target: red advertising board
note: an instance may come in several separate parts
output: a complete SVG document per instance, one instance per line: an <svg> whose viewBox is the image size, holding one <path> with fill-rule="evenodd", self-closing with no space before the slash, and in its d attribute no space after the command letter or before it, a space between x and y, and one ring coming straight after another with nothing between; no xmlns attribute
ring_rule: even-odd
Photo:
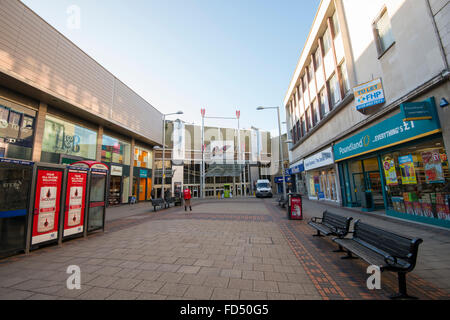
<svg viewBox="0 0 450 320"><path fill-rule="evenodd" d="M54 170L39 170L36 185L36 190L33 219L32 245L52 240L56 240L58 237L58 219L60 211L60 203L63 172Z"/></svg>
<svg viewBox="0 0 450 320"><path fill-rule="evenodd" d="M302 208L302 199L299 197L291 197L290 200L291 201L290 206L290 215L291 219L296 219L300 220L303 219Z"/></svg>
<svg viewBox="0 0 450 320"><path fill-rule="evenodd" d="M67 187L65 204L64 225L63 236L65 237L81 233L83 232L85 207L86 203L86 196L87 172L76 171L70 170L68 173Z"/></svg>

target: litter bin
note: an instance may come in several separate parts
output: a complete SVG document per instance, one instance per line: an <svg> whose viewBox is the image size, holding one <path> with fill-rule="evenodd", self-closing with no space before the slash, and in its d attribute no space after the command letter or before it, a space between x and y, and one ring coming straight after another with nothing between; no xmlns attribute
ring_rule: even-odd
<svg viewBox="0 0 450 320"><path fill-rule="evenodd" d="M288 196L288 219L291 220L302 220L303 218L302 205L302 198L300 194L296 193L289 193Z"/></svg>

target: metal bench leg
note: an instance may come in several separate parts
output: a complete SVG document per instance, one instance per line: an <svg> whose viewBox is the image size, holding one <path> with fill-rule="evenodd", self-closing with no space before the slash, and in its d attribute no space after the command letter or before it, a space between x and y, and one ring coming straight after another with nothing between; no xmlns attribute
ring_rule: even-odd
<svg viewBox="0 0 450 320"><path fill-rule="evenodd" d="M409 299L414 300L419 298L411 296L410 297L407 293L406 282L406 273L402 272L398 272L398 279L399 293L396 294L389 297L391 299Z"/></svg>
<svg viewBox="0 0 450 320"><path fill-rule="evenodd" d="M357 257L353 256L351 252L349 251L347 251L347 255L340 258L343 259L357 259Z"/></svg>
<svg viewBox="0 0 450 320"><path fill-rule="evenodd" d="M335 250L332 251L334 252L345 252L345 250L341 247L343 246L339 245L339 249Z"/></svg>
<svg viewBox="0 0 450 320"><path fill-rule="evenodd" d="M317 233L312 236L317 237L324 237L324 234L323 236L317 228Z"/></svg>

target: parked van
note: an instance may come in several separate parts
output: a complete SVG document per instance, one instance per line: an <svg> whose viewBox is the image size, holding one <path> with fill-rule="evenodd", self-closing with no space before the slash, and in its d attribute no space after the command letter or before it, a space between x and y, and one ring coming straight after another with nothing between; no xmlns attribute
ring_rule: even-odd
<svg viewBox="0 0 450 320"><path fill-rule="evenodd" d="M256 187L256 196L257 198L266 197L272 198L273 194L272 195L272 190L271 186L270 181L266 179L261 179L263 180L257 180Z"/></svg>

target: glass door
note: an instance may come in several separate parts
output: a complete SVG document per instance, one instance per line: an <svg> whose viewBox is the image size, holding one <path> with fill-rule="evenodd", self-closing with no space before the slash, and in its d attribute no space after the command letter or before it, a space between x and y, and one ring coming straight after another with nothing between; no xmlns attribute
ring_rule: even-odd
<svg viewBox="0 0 450 320"><path fill-rule="evenodd" d="M88 231L92 231L104 228L105 198L105 194L106 180L107 176L106 173L102 174L102 173L93 172L91 176L91 182L89 200L90 200L89 207L88 227Z"/></svg>

